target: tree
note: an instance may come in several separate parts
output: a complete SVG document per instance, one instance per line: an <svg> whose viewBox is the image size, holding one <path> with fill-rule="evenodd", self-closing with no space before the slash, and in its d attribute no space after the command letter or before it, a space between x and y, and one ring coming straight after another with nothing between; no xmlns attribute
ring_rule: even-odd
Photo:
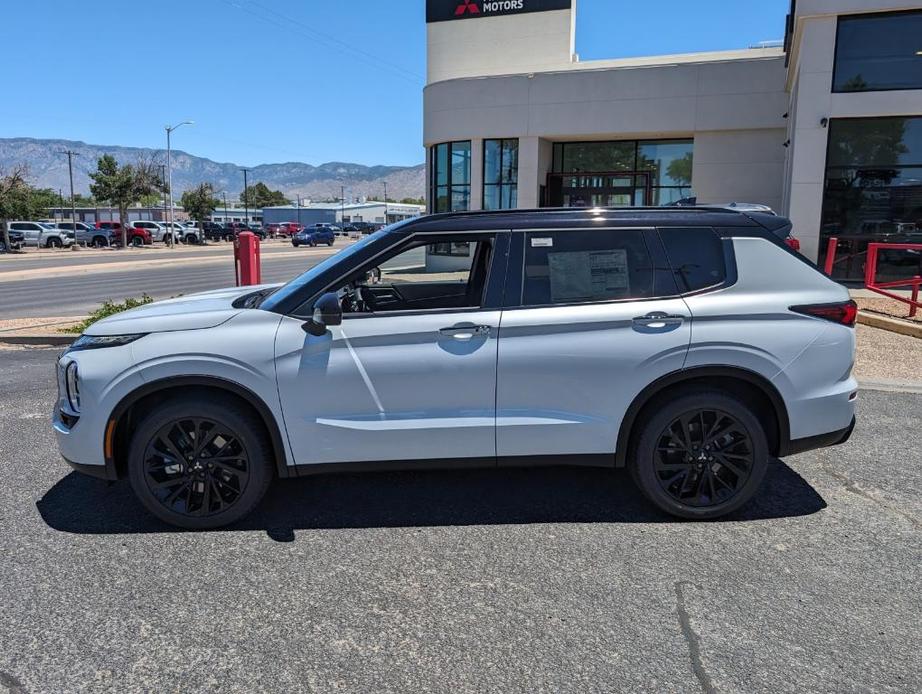
<svg viewBox="0 0 922 694"><path fill-rule="evenodd" d="M270 190L264 183L259 182L247 188L240 196L240 201L254 209L260 209L265 207L278 206L284 206L290 204L283 192Z"/></svg>
<svg viewBox="0 0 922 694"><path fill-rule="evenodd" d="M28 171L27 166L21 165L11 170L8 174L4 175L0 171L0 228L4 249L9 251L11 247L8 228L8 221L18 219L31 219L42 216L43 211L48 207L48 199L47 195L50 191L38 191L26 182ZM51 192L53 200L57 195Z"/></svg>
<svg viewBox="0 0 922 694"><path fill-rule="evenodd" d="M201 183L196 187L183 193L181 203L185 211L195 220L199 223L199 231L202 232L202 223L208 219L221 202L215 197L213 184L207 183ZM200 238L204 239L204 234L200 234Z"/></svg>
<svg viewBox="0 0 922 694"><path fill-rule="evenodd" d="M105 154L98 160L96 172L89 175L94 182L90 187L93 196L97 199L119 208L119 219L122 229L122 246L127 248L127 210L131 204L147 195L166 191L167 187L159 175L158 166L151 160L139 159L136 165L129 165L120 166L112 155Z"/></svg>

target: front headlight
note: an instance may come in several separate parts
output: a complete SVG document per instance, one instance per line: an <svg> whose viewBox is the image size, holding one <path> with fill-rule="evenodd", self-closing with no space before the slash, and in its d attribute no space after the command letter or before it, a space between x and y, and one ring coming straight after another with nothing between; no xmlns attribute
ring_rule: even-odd
<svg viewBox="0 0 922 694"><path fill-rule="evenodd" d="M76 362L70 362L66 368L65 373L65 386L67 401L73 413L79 415L80 413L80 398L79 383L78 366Z"/></svg>
<svg viewBox="0 0 922 694"><path fill-rule="evenodd" d="M103 336L95 336L83 335L79 338L68 348L67 352L87 350L121 346L129 344L141 338L145 334L131 334L127 335Z"/></svg>

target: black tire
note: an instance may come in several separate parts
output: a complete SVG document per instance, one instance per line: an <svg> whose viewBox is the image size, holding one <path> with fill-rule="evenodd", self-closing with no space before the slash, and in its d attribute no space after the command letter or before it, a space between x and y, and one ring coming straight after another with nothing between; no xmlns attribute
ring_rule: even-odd
<svg viewBox="0 0 922 694"><path fill-rule="evenodd" d="M164 522L187 529L207 529L225 526L248 515L263 498L273 478L272 448L261 422L254 420L255 415L237 403L217 402L212 398L199 397L169 400L159 405L141 421L132 438L128 463L129 480L134 493L148 511ZM182 434L194 430L205 443L202 450L195 451L195 435ZM170 465L178 456L182 463Z"/></svg>
<svg viewBox="0 0 922 694"><path fill-rule="evenodd" d="M635 483L650 501L665 512L681 518L703 520L718 518L739 509L751 499L761 486L769 464L769 449L764 429L751 407L733 395L717 390L689 393L664 402L650 412L632 451L630 469Z"/></svg>

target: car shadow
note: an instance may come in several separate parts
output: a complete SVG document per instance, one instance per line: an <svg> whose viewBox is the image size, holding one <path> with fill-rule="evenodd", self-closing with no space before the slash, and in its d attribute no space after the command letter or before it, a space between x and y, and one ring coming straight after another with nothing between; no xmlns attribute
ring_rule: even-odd
<svg viewBox="0 0 922 694"><path fill-rule="evenodd" d="M680 522L656 509L642 497L625 471L588 468L538 468L534 469L504 469L333 474L283 481L273 485L260 507L249 516L224 531L261 530L277 541L293 541L295 529L322 529L529 524L540 523L649 523ZM127 482L108 483L73 472L62 479L37 502L38 511L49 527L66 533L103 534L181 532L149 515L134 497ZM802 477L780 460L773 460L760 493L749 504L719 522L753 521L810 515L827 507L825 501Z"/></svg>

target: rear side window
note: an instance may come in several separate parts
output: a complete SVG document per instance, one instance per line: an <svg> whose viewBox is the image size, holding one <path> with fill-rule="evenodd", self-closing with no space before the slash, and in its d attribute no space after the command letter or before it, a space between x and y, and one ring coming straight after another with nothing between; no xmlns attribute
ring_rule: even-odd
<svg viewBox="0 0 922 694"><path fill-rule="evenodd" d="M661 228L659 232L664 244L668 258L675 274L680 293L691 293L722 284L726 279L727 272L722 240L712 228Z"/></svg>
<svg viewBox="0 0 922 694"><path fill-rule="evenodd" d="M600 302L651 298L653 294L654 273L651 258L644 240L644 232L637 230L582 230L578 231L529 232L526 236L523 299L523 305L530 306Z"/></svg>

